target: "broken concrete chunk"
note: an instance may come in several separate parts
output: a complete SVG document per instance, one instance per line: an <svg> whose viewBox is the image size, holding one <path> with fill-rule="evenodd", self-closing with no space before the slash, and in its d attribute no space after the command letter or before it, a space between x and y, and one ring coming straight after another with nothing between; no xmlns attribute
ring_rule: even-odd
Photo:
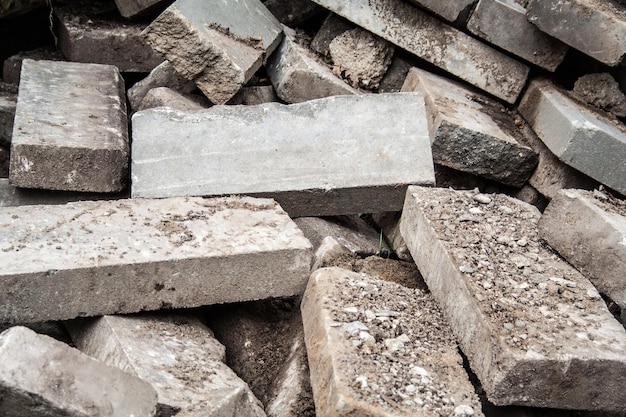
<svg viewBox="0 0 626 417"><path fill-rule="evenodd" d="M324 20L320 28L312 40L310 45L311 49L321 55L326 56L329 54L329 45L336 37L347 31L356 28L353 24L333 13L329 13L327 17Z"/></svg>
<svg viewBox="0 0 626 417"><path fill-rule="evenodd" d="M21 52L20 52L6 59L3 64L2 71L2 76L4 81L11 84L19 84L22 63L24 59L59 61L63 61L65 59L62 53L56 49L52 49L45 47L35 49Z"/></svg>
<svg viewBox="0 0 626 417"><path fill-rule="evenodd" d="M138 377L156 389L160 411L167 410L175 415L179 412L187 417L220 417L225 415L265 416L262 406L244 382L224 363L225 349L214 337L210 329L203 325L199 319L188 314L151 314L128 316L106 316L96 319L76 320L69 323L68 329L77 348L94 358Z"/></svg>
<svg viewBox="0 0 626 417"><path fill-rule="evenodd" d="M537 209L512 198L497 194L489 195L435 188L409 187L401 222L401 231L416 263L434 297L443 308L450 324L470 365L480 380L489 400L496 405L513 405L622 412L626 411L626 399L622 394L626 386L626 332L610 313L595 287L575 269L557 256L541 242L537 228L540 215Z"/></svg>
<svg viewBox="0 0 626 417"><path fill-rule="evenodd" d="M467 27L470 32L491 43L511 53L545 69L553 72L563 60L568 49L567 45L542 32L526 19L526 9L516 0L480 0L477 5L468 22Z"/></svg>
<svg viewBox="0 0 626 417"><path fill-rule="evenodd" d="M533 80L519 105L519 111L546 146L563 162L623 194L626 194L626 129L621 123L616 123L605 116L580 104L548 80Z"/></svg>
<svg viewBox="0 0 626 417"><path fill-rule="evenodd" d="M132 196L137 197L162 197L188 195L211 195L251 194L274 197L292 217L364 213L399 209L403 200L403 191L408 184L432 184L434 180L430 147L426 131L426 118L423 99L417 93L332 97L291 105L271 103L254 106L216 106L204 111L182 112L161 108L136 113L133 118ZM361 153L361 146L367 146L369 152Z"/></svg>
<svg viewBox="0 0 626 417"><path fill-rule="evenodd" d="M16 85L5 83L0 81L0 146L6 147L10 147L16 106L18 89Z"/></svg>
<svg viewBox="0 0 626 417"><path fill-rule="evenodd" d="M519 129L501 104L484 96L477 94L460 84L447 79L414 67L410 70L401 91L417 91L424 95L428 114L429 128L434 162L461 171L480 176L509 185L521 187L530 176L537 163L537 157L533 150L518 143Z"/></svg>
<svg viewBox="0 0 626 417"><path fill-rule="evenodd" d="M142 100L138 110L142 110L159 107L169 107L183 111L200 110L210 108L211 104L205 97L196 95L181 93L167 87L156 87L149 91Z"/></svg>
<svg viewBox="0 0 626 417"><path fill-rule="evenodd" d="M263 86L256 86L244 87L226 104L236 105L240 104L245 105L254 105L280 101L272 85L265 85Z"/></svg>
<svg viewBox="0 0 626 417"><path fill-rule="evenodd" d="M259 0L232 0L209 3L203 0L177 0L158 17L142 33L152 48L164 55L183 77L194 81L211 102L223 105L239 91L261 66L265 58L271 54L281 41L282 29L279 23Z"/></svg>
<svg viewBox="0 0 626 417"><path fill-rule="evenodd" d="M413 3L421 7L425 8L442 17L449 22L454 23L460 26L464 26L468 17L472 12L477 1L478 0L448 0L444 1L434 0L409 0Z"/></svg>
<svg viewBox="0 0 626 417"><path fill-rule="evenodd" d="M382 79L379 86L378 92L383 93L400 92L409 71L414 65L406 58L396 54L392 59L390 66Z"/></svg>
<svg viewBox="0 0 626 417"><path fill-rule="evenodd" d="M188 307L302 294L311 262L310 244L283 210L273 200L231 197L214 199L180 198L156 200L131 199L127 200L71 203L61 206L31 206L0 209L0 226L4 232L0 237L0 261L3 266L0 276L0 322L17 323L67 319L76 317L135 312L168 308Z"/></svg>
<svg viewBox="0 0 626 417"><path fill-rule="evenodd" d="M457 30L401 0L360 0L347 3L340 0L314 0L319 4L413 54L497 97L511 103L515 102L525 84L529 69L527 66Z"/></svg>
<svg viewBox="0 0 626 417"><path fill-rule="evenodd" d="M63 343L46 336L39 335L27 328L18 326L11 328L0 334L0 388L3 397L0 403L0 414L7 416L53 416L86 417L92 416L113 417L121 416L154 417L156 413L156 394L150 385L136 377L97 361Z"/></svg>
<svg viewBox="0 0 626 417"><path fill-rule="evenodd" d="M626 95L621 91L618 83L610 73L595 73L585 75L579 78L575 83L572 92L576 97L585 102L598 108L609 112L618 117L626 117Z"/></svg>
<svg viewBox="0 0 626 417"><path fill-rule="evenodd" d="M471 410L473 416L482 416L479 401L464 369L454 338L432 297L425 292L338 268L322 268L312 274L303 298L301 309L311 375L311 380L317 415L324 416L350 416L354 415L383 416L430 416L457 415L454 411L462 407ZM380 395L384 390L388 395Z"/></svg>
<svg viewBox="0 0 626 417"><path fill-rule="evenodd" d="M142 16L167 5L172 0L115 0L115 3L121 15L126 18L131 19Z"/></svg>
<svg viewBox="0 0 626 417"><path fill-rule="evenodd" d="M124 82L117 68L108 65L45 61L24 60L14 122L11 150L10 183L17 187L73 191L100 192L119 192L126 186L129 160L128 128L124 90Z"/></svg>

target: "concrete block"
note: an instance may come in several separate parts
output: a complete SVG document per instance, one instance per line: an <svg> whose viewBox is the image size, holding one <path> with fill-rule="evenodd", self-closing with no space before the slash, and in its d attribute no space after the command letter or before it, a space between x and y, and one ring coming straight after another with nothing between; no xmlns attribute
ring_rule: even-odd
<svg viewBox="0 0 626 417"><path fill-rule="evenodd" d="M225 349L214 337L212 332L197 318L188 314L175 313L126 316L106 316L94 319L80 319L69 322L68 329L77 348L91 357L136 376L148 383L156 390L161 415L166 411L171 415L181 414L187 417L238 415L254 417L266 417L261 404L248 387L225 363Z"/></svg>
<svg viewBox="0 0 626 417"><path fill-rule="evenodd" d="M256 86L244 87L226 104L236 105L240 104L245 105L254 105L273 102L279 102L279 99L272 85L265 85L263 86Z"/></svg>
<svg viewBox="0 0 626 417"><path fill-rule="evenodd" d="M0 284L2 288L0 322L21 323L153 310L167 308L180 308L302 294L311 262L310 244L282 209L273 200L231 197L214 199L182 198L155 200L134 199L128 200L69 203L62 206L31 206L0 209L0 223L4 232L0 238L2 269Z"/></svg>
<svg viewBox="0 0 626 417"><path fill-rule="evenodd" d="M621 91L618 83L610 73L594 73L582 76L576 81L572 90L572 94L582 101L603 110L611 113L617 117L626 117L626 95Z"/></svg>
<svg viewBox="0 0 626 417"><path fill-rule="evenodd" d="M325 236L315 249L311 271L314 271L323 267L338 266L338 264L342 264L347 260L351 261L356 259L357 255L352 252L339 242L332 236Z"/></svg>
<svg viewBox="0 0 626 417"><path fill-rule="evenodd" d="M626 14L621 6L612 1L598 0L529 0L527 7L527 19L542 31L556 38L589 56L610 66L615 66L621 63L626 52L626 43L622 42L626 35Z"/></svg>
<svg viewBox="0 0 626 417"><path fill-rule="evenodd" d="M521 187L530 176L537 163L537 157L533 150L519 143L520 132L514 121L500 103L478 94L458 83L414 67L409 72L401 91L416 91L424 95L428 116L430 137L434 162L454 169L500 182L507 185Z"/></svg>
<svg viewBox="0 0 626 417"><path fill-rule="evenodd" d="M562 190L552 200L546 209L539 223L539 231L542 238L572 265L592 281L598 290L619 305L622 310L626 309L626 202L611 198L596 191L595 193L581 190Z"/></svg>
<svg viewBox="0 0 626 417"><path fill-rule="evenodd" d="M321 55L326 56L329 54L329 45L336 37L347 31L355 28L356 26L334 13L329 13L327 17L324 20L320 28L316 33L310 44L311 49Z"/></svg>
<svg viewBox="0 0 626 417"><path fill-rule="evenodd" d="M582 105L571 98L548 80L534 80L530 84L521 102L518 110L537 135L556 157L573 168L614 189L622 194L626 194L626 129L622 123L615 123L604 115Z"/></svg>
<svg viewBox="0 0 626 417"><path fill-rule="evenodd" d="M558 66L563 60L568 49L567 45L541 31L526 19L526 9L517 0L480 0L470 18L467 24L467 29L475 35L525 60L549 71L554 72Z"/></svg>
<svg viewBox="0 0 626 417"><path fill-rule="evenodd" d="M340 0L314 0L319 4L405 50L489 93L510 103L515 102L525 84L529 68L525 65L438 20L406 2L399 0L357 0L348 4Z"/></svg>
<svg viewBox="0 0 626 417"><path fill-rule="evenodd" d="M168 5L172 0L114 0L117 8L122 16L128 19L137 18L153 12Z"/></svg>
<svg viewBox="0 0 626 417"><path fill-rule="evenodd" d="M7 0L0 3L0 18L4 18L12 16L26 13L36 8L42 7L46 5L46 0Z"/></svg>
<svg viewBox="0 0 626 417"><path fill-rule="evenodd" d="M478 0L449 0L445 1L431 0L410 0L410 2L427 9L448 21L449 22L454 23L459 26L464 26L475 5Z"/></svg>
<svg viewBox="0 0 626 417"><path fill-rule="evenodd" d="M409 187L401 222L401 232L422 275L434 297L442 307L461 347L491 402L496 405L513 405L622 412L626 409L626 400L622 395L626 386L626 330L612 315L597 291L589 281L546 246L539 237L537 225L540 215L538 209L506 196L497 194L489 195L435 188Z"/></svg>
<svg viewBox="0 0 626 417"><path fill-rule="evenodd" d="M264 60L275 50L282 38L282 29L279 23L259 0L231 0L209 4L203 0L177 0L158 17L144 30L143 35L152 48L164 55L182 76L195 82L202 92L215 104L224 104L240 90L261 66Z"/></svg>
<svg viewBox="0 0 626 417"><path fill-rule="evenodd" d="M273 86L278 96L287 103L297 103L320 98L338 95L358 95L359 91L351 87L335 75L326 65L322 63L310 52L305 48L297 43L294 32L285 27L285 36L279 47L269 59L266 69Z"/></svg>
<svg viewBox="0 0 626 417"><path fill-rule="evenodd" d="M513 197L526 203L536 207L542 212L544 211L549 202L547 198L531 185L527 184L511 195L514 196Z"/></svg>
<svg viewBox="0 0 626 417"><path fill-rule="evenodd" d="M392 59L391 63L380 83L378 91L380 93L395 93L400 92L410 69L415 66L410 60L396 53Z"/></svg>
<svg viewBox="0 0 626 417"><path fill-rule="evenodd" d="M404 240L399 231L401 212L382 212L372 214L372 219L376 224L379 229L380 229L389 245L398 258L404 261L413 262L412 258Z"/></svg>
<svg viewBox="0 0 626 417"><path fill-rule="evenodd" d="M10 177L11 184L19 187L57 190L99 192L119 192L126 186L129 160L128 127L124 91L124 82L116 67L107 65L25 60L23 64L11 145L11 156Z"/></svg>
<svg viewBox="0 0 626 417"><path fill-rule="evenodd" d="M325 13L325 9L319 6L310 0L266 0L264 3L265 7L277 18L280 23L290 27L295 27L304 24L309 20L322 14Z"/></svg>
<svg viewBox="0 0 626 417"><path fill-rule="evenodd" d="M17 94L18 90L17 85L6 83L0 81L0 146L8 148L10 147L14 121L17 99Z"/></svg>
<svg viewBox="0 0 626 417"><path fill-rule="evenodd" d="M292 217L349 214L396 210L400 208L405 187L409 184L432 184L434 180L430 147L427 136L424 103L421 95L401 94L332 97L291 105L272 103L255 106L215 106L205 111L183 112L160 108L136 113L133 118L132 181L131 194L135 197L161 198L170 196L250 194L275 198ZM368 152L362 153L362 146L367 146Z"/></svg>
<svg viewBox="0 0 626 417"><path fill-rule="evenodd" d="M62 53L56 49L51 49L48 47L42 47L31 50L23 51L11 56L4 61L2 71L2 76L4 81L11 84L19 84L22 63L24 59L58 61L63 61L65 59Z"/></svg>
<svg viewBox="0 0 626 417"><path fill-rule="evenodd" d="M183 111L200 110L209 108L211 104L207 99L201 96L181 93L167 87L156 87L149 91L142 100L138 110L144 110L159 107L169 107Z"/></svg>
<svg viewBox="0 0 626 417"><path fill-rule="evenodd" d="M2 402L0 402L0 414L8 416L57 416L80 417L96 416L109 417L123 416L154 417L156 413L156 394L150 385L131 375L95 360L70 347L47 336L39 335L27 328L18 326L5 331L0 336L0 388L2 392Z"/></svg>
<svg viewBox="0 0 626 417"><path fill-rule="evenodd" d="M301 308L316 411L318 416L350 416L357 415L380 416L454 416L467 415L482 416L478 398L463 367L456 343L441 312L427 291L407 287L338 268L324 268L313 272L303 298Z"/></svg>

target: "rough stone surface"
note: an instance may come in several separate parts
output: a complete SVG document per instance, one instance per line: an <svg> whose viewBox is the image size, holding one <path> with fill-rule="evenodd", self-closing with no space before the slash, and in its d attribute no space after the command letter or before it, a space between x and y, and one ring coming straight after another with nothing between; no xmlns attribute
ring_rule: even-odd
<svg viewBox="0 0 626 417"><path fill-rule="evenodd" d="M160 7L163 7L167 5L168 1L171 2L171 0L115 0L115 3L120 13L123 17L131 19L136 18L149 13Z"/></svg>
<svg viewBox="0 0 626 417"><path fill-rule="evenodd" d="M626 9L612 1L600 0L530 0L527 6L527 19L542 31L560 40L574 48L612 67L621 63L626 52L626 43L622 41L626 36Z"/></svg>
<svg viewBox="0 0 626 417"><path fill-rule="evenodd" d="M549 71L554 71L563 60L568 49L567 45L542 32L526 19L526 9L516 0L480 0L466 25L469 31L490 43L500 47L509 52Z"/></svg>
<svg viewBox="0 0 626 417"><path fill-rule="evenodd" d="M292 27L302 24L311 19L325 12L325 10L310 0L266 0L264 3L265 7L277 18L279 22L287 26Z"/></svg>
<svg viewBox="0 0 626 417"><path fill-rule="evenodd" d="M132 196L137 197L161 197L185 195L210 195L252 194L274 197L292 217L349 214L398 210L402 205L404 189L409 184L433 184L434 178L423 98L415 93L332 97L291 105L272 103L255 106L215 106L207 110L186 113L163 108L136 113L133 120ZM367 146L368 152L362 153L362 146Z"/></svg>
<svg viewBox="0 0 626 417"><path fill-rule="evenodd" d="M212 332L197 318L188 314L177 313L124 316L106 316L94 319L80 319L70 322L68 329L77 348L94 358L138 377L152 386L157 393L161 413L167 410L172 415L216 417L235 416L265 417L260 401L251 393L249 388L225 363L225 349L214 337Z"/></svg>
<svg viewBox="0 0 626 417"><path fill-rule="evenodd" d="M312 50L324 56L329 56L329 45L336 37L347 31L356 28L353 24L337 15L333 13L329 13L329 14L324 21L312 40L310 46Z"/></svg>
<svg viewBox="0 0 626 417"><path fill-rule="evenodd" d="M205 98L201 96L181 93L167 87L156 87L147 93L142 100L138 110L142 110L159 107L169 107L183 111L202 110L210 107L211 103Z"/></svg>
<svg viewBox="0 0 626 417"><path fill-rule="evenodd" d="M371 217L381 231L389 245L398 258L404 261L408 261L412 262L412 258L404 240L400 233L399 228L401 212L384 212L380 213L374 213Z"/></svg>
<svg viewBox="0 0 626 417"><path fill-rule="evenodd" d="M68 319L78 317L205 305L301 294L305 285L311 261L310 244L282 209L273 200L231 197L218 199L180 198L156 200L133 199L127 200L71 203L61 206L37 206L6 208L0 209L0 224L3 232L0 238L2 270L0 278L0 321L13 323Z"/></svg>
<svg viewBox="0 0 626 417"><path fill-rule="evenodd" d="M482 416L478 399L463 367L454 337L448 329L444 318L431 296L421 289L407 287L338 268L324 268L313 272L303 298L301 309L317 416L353 416L357 415L378 416L449 416L461 415L459 411L467 407L476 416Z"/></svg>
<svg viewBox="0 0 626 417"><path fill-rule="evenodd" d="M426 102L433 159L435 163L517 187L521 187L530 176L537 163L537 157L533 150L518 143L520 131L501 104L482 95L477 94L458 83L414 67L410 70L401 91L416 91L423 94Z"/></svg>
<svg viewBox="0 0 626 417"><path fill-rule="evenodd" d="M225 104L249 80L278 45L282 37L282 29L279 23L259 0L224 1L209 3L203 0L178 0L169 7L144 30L143 34L152 48L164 55L182 76L195 82L202 92L215 104Z"/></svg>
<svg viewBox="0 0 626 417"><path fill-rule="evenodd" d="M585 107L574 100L548 80L533 80L519 105L519 111L550 151L566 164L625 195L626 193L626 128L594 110Z"/></svg>
<svg viewBox="0 0 626 417"><path fill-rule="evenodd" d="M0 146L6 147L10 147L17 99L17 94L18 90L16 85L5 83L0 81Z"/></svg>
<svg viewBox="0 0 626 417"><path fill-rule="evenodd" d="M231 104L236 105L240 104L245 105L254 105L280 101L272 85L265 86L256 86L244 87L226 104Z"/></svg>
<svg viewBox="0 0 626 417"><path fill-rule="evenodd" d="M477 0L448 0L444 1L434 0L409 0L413 3L427 9L436 14L442 17L449 22L455 23L459 25L463 26L468 17L474 8Z"/></svg>
<svg viewBox="0 0 626 417"><path fill-rule="evenodd" d="M626 402L623 394L626 383L626 331L608 310L598 292L589 281L541 242L537 231L538 210L517 200L498 194L489 195L435 188L409 187L401 222L401 232L432 294L442 307L470 365L480 380L489 400L496 405L525 405L541 407L625 412Z"/></svg>
<svg viewBox="0 0 626 417"><path fill-rule="evenodd" d="M11 84L19 84L22 63L24 59L60 61L65 60L61 52L56 49L52 49L45 47L20 52L6 59L3 64L2 71L2 76L4 81Z"/></svg>
<svg viewBox="0 0 626 417"><path fill-rule="evenodd" d="M154 417L156 412L156 394L150 385L131 375L97 361L66 345L47 336L39 335L27 328L16 326L0 334L0 390L2 397L0 404L0 414L7 416L33 416L86 417L94 416L111 417L133 416L138 417Z"/></svg>
<svg viewBox="0 0 626 417"><path fill-rule="evenodd" d="M620 89L618 82L608 73L595 73L585 75L579 78L575 83L572 92L579 99L589 104L611 113L618 117L626 117L626 96Z"/></svg>
<svg viewBox="0 0 626 417"><path fill-rule="evenodd" d="M340 0L314 0L319 4L342 16L401 48L464 80L489 93L510 103L515 102L525 84L529 68L506 55L489 47L401 0L363 0L353 1L347 4Z"/></svg>
<svg viewBox="0 0 626 417"><path fill-rule="evenodd" d="M25 60L23 64L11 146L10 178L11 184L19 187L57 190L99 192L119 192L126 186L129 160L128 128L124 90L124 82L116 67L108 65Z"/></svg>
<svg viewBox="0 0 626 417"><path fill-rule="evenodd" d="M294 32L285 27L285 36L279 47L270 58L266 68L271 81L278 96L287 103L297 103L320 98L338 95L353 95L360 94L358 90L352 88L336 76L332 72L326 65L319 62L315 56L304 47L298 44Z"/></svg>
<svg viewBox="0 0 626 417"><path fill-rule="evenodd" d="M607 295L624 310L626 306L626 202L599 193L579 190L563 190L554 197L546 209L539 223L539 231L542 238L571 264L588 277L601 293Z"/></svg>

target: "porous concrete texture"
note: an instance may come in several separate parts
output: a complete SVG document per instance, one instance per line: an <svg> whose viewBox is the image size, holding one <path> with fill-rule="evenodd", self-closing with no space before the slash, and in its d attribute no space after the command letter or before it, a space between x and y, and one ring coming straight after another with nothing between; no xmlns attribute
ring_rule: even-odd
<svg viewBox="0 0 626 417"><path fill-rule="evenodd" d="M6 82L12 84L19 84L22 62L24 59L43 60L49 60L53 61L57 60L61 61L65 59L62 53L56 49L52 49L48 47L42 47L31 50L23 51L11 56L4 61L2 68L2 79Z"/></svg>
<svg viewBox="0 0 626 417"><path fill-rule="evenodd" d="M621 193L626 195L626 128L622 125L615 123L604 115L584 106L568 96L565 92L548 80L540 79L531 82L520 104L518 110L546 146L563 162Z"/></svg>
<svg viewBox="0 0 626 417"><path fill-rule="evenodd" d="M526 19L526 9L517 0L480 0L466 25L469 31L479 37L529 62L547 70L553 72L563 60L568 49L567 45L542 32Z"/></svg>
<svg viewBox="0 0 626 417"><path fill-rule="evenodd" d="M415 91L424 95L428 115L429 131L434 163L517 187L521 187L530 176L537 163L537 157L533 150L518 143L520 131L501 104L481 94L476 93L462 85L442 77L414 67L409 72L401 91Z"/></svg>
<svg viewBox="0 0 626 417"><path fill-rule="evenodd" d="M244 87L226 104L239 105L237 104L248 105L254 105L273 102L279 102L279 99L272 85L265 85L261 86L256 86Z"/></svg>
<svg viewBox="0 0 626 417"><path fill-rule="evenodd" d="M277 95L287 103L297 103L320 98L338 95L358 95L359 91L351 87L336 76L332 72L327 66L318 61L316 57L304 47L298 44L295 38L296 34L288 28L284 27L285 35L279 47L269 59L266 68L268 74Z"/></svg>
<svg viewBox="0 0 626 417"><path fill-rule="evenodd" d="M225 364L225 349L214 337L212 332L196 317L186 313L154 314L126 316L108 316L92 319L78 319L68 323L68 329L77 348L90 356L138 377L152 386L156 390L161 414L172 415L183 415L187 417L212 417L233 416L266 417L262 406L246 384Z"/></svg>
<svg viewBox="0 0 626 417"><path fill-rule="evenodd" d="M211 104L205 97L197 95L181 93L167 87L157 87L152 89L146 94L142 100L138 110L142 110L159 107L169 107L184 111L201 110L211 107Z"/></svg>
<svg viewBox="0 0 626 417"><path fill-rule="evenodd" d="M303 298L301 308L316 411L318 416L403 416L482 415L478 398L463 367L454 337L448 329L442 314L429 294L420 289L407 287L338 268L321 268L312 274ZM431 329L427 334L422 328L428 322ZM459 413L470 408L471 414ZM402 326L391 331L394 324Z"/></svg>
<svg viewBox="0 0 626 417"><path fill-rule="evenodd" d="M510 103L515 102L525 84L529 69L527 66L444 23L401 0L359 0L348 3L338 0L314 0L319 4L413 54L489 93ZM411 19L402 19L398 16L411 16Z"/></svg>
<svg viewBox="0 0 626 417"><path fill-rule="evenodd" d="M618 83L612 75L608 73L594 73L581 76L575 83L571 93L584 102L611 113L618 117L626 117L626 95L621 91Z"/></svg>
<svg viewBox="0 0 626 417"><path fill-rule="evenodd" d="M25 188L37 188L55 190L95 192L118 192L125 188L127 180L129 160L128 128L123 80L117 68L109 65L48 61L23 60L21 78L11 143L10 180L12 185Z"/></svg>
<svg viewBox="0 0 626 417"><path fill-rule="evenodd" d="M214 104L224 104L238 92L261 66L263 62L278 46L282 37L282 26L259 0L232 0L208 3L203 0L178 0L170 6L144 30L143 35L152 48L164 55L182 76L195 82L198 87Z"/></svg>
<svg viewBox="0 0 626 417"><path fill-rule="evenodd" d="M322 23L322 25L316 33L311 42L310 46L312 50L324 56L329 55L329 45L336 37L347 31L356 28L352 23L333 13L329 13Z"/></svg>
<svg viewBox="0 0 626 417"><path fill-rule="evenodd" d="M448 0L444 1L432 0L409 0L413 3L427 9L448 21L463 26L474 8L477 0Z"/></svg>
<svg viewBox="0 0 626 417"><path fill-rule="evenodd" d="M0 146L6 147L10 147L17 100L17 94L18 90L17 86L9 83L1 82L0 80Z"/></svg>
<svg viewBox="0 0 626 417"><path fill-rule="evenodd" d="M626 309L626 216L626 203L599 193L580 190L567 189L560 192L551 200L539 223L539 231L542 238L564 258L586 276L599 290L620 306L622 310Z"/></svg>
<svg viewBox="0 0 626 417"><path fill-rule="evenodd" d="M623 41L626 36L626 9L612 1L598 0L530 0L526 6L528 20L542 31L558 39L589 56L610 66L615 66L621 63L626 52L626 45Z"/></svg>
<svg viewBox="0 0 626 417"><path fill-rule="evenodd" d="M472 369L478 377L490 401L496 405L519 405L569 409L600 410L624 413L626 409L626 399L622 394L626 385L626 330L610 313L595 287L583 276L541 242L537 227L540 214L536 208L506 196L436 188L409 187L401 222L401 232L422 275L434 297L441 306Z"/></svg>
<svg viewBox="0 0 626 417"><path fill-rule="evenodd" d="M132 182L131 195L154 198L185 195L210 195L252 194L274 197L292 217L350 214L398 210L402 205L407 184L432 185L435 179L426 128L427 124L423 98L414 93L330 97L291 105L271 103L254 106L215 106L205 111L183 112L163 108L137 112L133 117ZM368 152L361 152L361 146L367 146Z"/></svg>
<svg viewBox="0 0 626 417"><path fill-rule="evenodd" d="M80 317L206 305L301 294L305 286L311 261L310 244L287 215L273 200L231 197L214 199L178 198L155 200L140 199L71 203L60 206L7 207L0 210L0 222L3 232L0 238L2 270L1 277L0 322L16 323L58 320Z"/></svg>
<svg viewBox="0 0 626 417"><path fill-rule="evenodd" d="M2 394L0 405L0 414L7 416L23 416L28 417L43 416L88 417L92 416L113 417L131 416L140 417L154 417L156 413L156 394L150 385L134 376L95 360L77 350L47 336L37 334L31 330L17 325L0 334L0 390Z"/></svg>
<svg viewBox="0 0 626 417"><path fill-rule="evenodd" d="M164 7L171 3L171 0L114 0L117 8L122 16L129 19L137 18L152 12L160 7Z"/></svg>

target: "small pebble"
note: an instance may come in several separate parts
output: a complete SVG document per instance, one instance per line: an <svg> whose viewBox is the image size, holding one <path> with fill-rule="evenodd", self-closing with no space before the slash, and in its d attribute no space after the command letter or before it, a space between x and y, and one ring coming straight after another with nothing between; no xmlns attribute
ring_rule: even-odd
<svg viewBox="0 0 626 417"><path fill-rule="evenodd" d="M512 330L514 327L515 326L511 323L505 323L504 325L505 329L510 330Z"/></svg>
<svg viewBox="0 0 626 417"><path fill-rule="evenodd" d="M349 307L347 307L343 309L344 312L354 314L358 313L358 308L353 306Z"/></svg>
<svg viewBox="0 0 626 417"><path fill-rule="evenodd" d="M470 274L476 271L472 268L468 266L463 265L459 267L459 270L464 273L468 273Z"/></svg>
<svg viewBox="0 0 626 417"><path fill-rule="evenodd" d="M458 405L454 410L454 416L459 417L470 417L474 415L474 411L472 407L467 405Z"/></svg>
<svg viewBox="0 0 626 417"><path fill-rule="evenodd" d="M491 198L486 195L482 194L475 194L477 195L473 196L473 200L479 203L484 204L488 204L492 202Z"/></svg>
<svg viewBox="0 0 626 417"><path fill-rule="evenodd" d="M480 208L476 207L472 207L468 210L470 214L482 214L484 213Z"/></svg>
<svg viewBox="0 0 626 417"><path fill-rule="evenodd" d="M527 246L528 242L526 238L522 238L518 240L517 243L520 247L524 247Z"/></svg>
<svg viewBox="0 0 626 417"><path fill-rule="evenodd" d="M526 326L526 322L522 320L516 320L515 322L515 326L521 328L525 327Z"/></svg>
<svg viewBox="0 0 626 417"><path fill-rule="evenodd" d="M500 211L504 214L512 214L513 212L514 211L510 208L506 206L499 206L499 211Z"/></svg>

